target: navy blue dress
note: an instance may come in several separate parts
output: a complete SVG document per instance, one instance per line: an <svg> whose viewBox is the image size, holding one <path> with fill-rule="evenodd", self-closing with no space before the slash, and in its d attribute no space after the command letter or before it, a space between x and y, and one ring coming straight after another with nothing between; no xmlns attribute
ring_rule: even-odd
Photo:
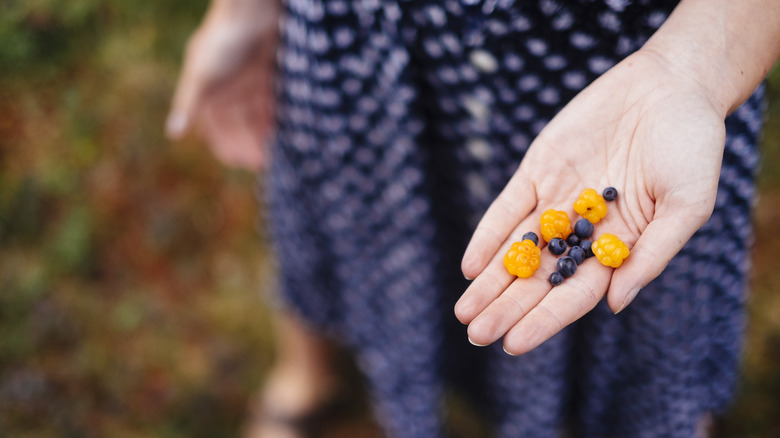
<svg viewBox="0 0 780 438"><path fill-rule="evenodd" d="M733 396L744 324L745 285L751 236L750 215L761 115L761 89L727 120L727 141L715 213L658 278L645 288L630 307L615 317L602 301L593 311L528 354L515 358L503 353L500 343L486 348L472 347L453 313L454 304L467 285L460 272L460 259L477 221L516 169L530 143L550 119L585 86L643 44L666 18L677 2L640 0L513 1L497 0L393 1L379 0L287 0L282 24L277 108L279 125L267 186L272 235L280 266L279 289L283 306L353 350L370 383L378 418L391 438L443 437L443 399L453 391L465 395L493 424L498 437L555 437L565 433L585 437L694 437L709 413L722 411Z"/></svg>

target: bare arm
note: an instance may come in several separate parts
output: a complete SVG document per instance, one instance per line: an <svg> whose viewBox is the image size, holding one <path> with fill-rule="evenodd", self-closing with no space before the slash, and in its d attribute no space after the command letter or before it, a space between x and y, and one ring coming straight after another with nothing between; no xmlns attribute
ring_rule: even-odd
<svg viewBox="0 0 780 438"><path fill-rule="evenodd" d="M536 138L514 176L488 210L475 231L461 264L465 276L475 279L455 307L456 316L469 327L468 333L474 344L489 344L503 336L505 350L516 355L530 350L593 308L605 295L613 312L624 309L644 286L661 273L671 259L709 217L714 206L725 139L724 117L744 102L780 56L780 2L776 0L683 0L665 23L644 47L611 69L575 97ZM586 261L578 269L575 277L552 289L546 278L555 268L555 257L542 250L541 268L530 279L517 279L506 272L501 259L509 246L527 231L538 230L539 216L548 208L568 210L580 191L587 187L601 188L609 186L619 187L622 194L605 219L597 225L597 231L616 234L632 248L630 258L617 270ZM564 164L556 157L569 157Z"/></svg>
<svg viewBox="0 0 780 438"><path fill-rule="evenodd" d="M700 82L710 95L714 103L725 115L733 111L746 100L780 57L780 2L773 0L683 0L663 25L641 50L655 53L662 58L664 63L678 74Z"/></svg>

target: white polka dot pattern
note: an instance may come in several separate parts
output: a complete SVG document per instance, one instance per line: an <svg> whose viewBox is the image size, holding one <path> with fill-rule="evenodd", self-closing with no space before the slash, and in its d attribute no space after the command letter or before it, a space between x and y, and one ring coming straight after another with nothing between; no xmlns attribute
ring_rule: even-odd
<svg viewBox="0 0 780 438"><path fill-rule="evenodd" d="M722 408L732 396L742 331L746 256L752 238L749 218L760 116L760 91L727 121L728 137L715 213L659 278L648 286L628 309L615 318L604 304L526 356L509 358L498 345L478 350L467 343L465 331L452 314L452 306L465 286L459 270L460 256L477 220L514 172L530 144L554 114L581 89L643 43L664 20L676 2L668 0L445 0L441 1L335 0L287 0L282 24L277 108L279 125L267 187L273 241L279 257L281 301L311 324L352 348L370 383L378 415L389 436L408 438L444 436L439 409L448 387L457 386L493 421L496 437L555 437L569 425L574 436L691 437L701 415Z"/></svg>

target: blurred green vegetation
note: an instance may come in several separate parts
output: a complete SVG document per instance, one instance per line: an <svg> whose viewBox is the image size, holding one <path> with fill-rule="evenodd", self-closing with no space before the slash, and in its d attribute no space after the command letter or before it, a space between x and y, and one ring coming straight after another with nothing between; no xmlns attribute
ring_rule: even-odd
<svg viewBox="0 0 780 438"><path fill-rule="evenodd" d="M272 359L272 342L262 295L271 273L270 255L257 230L263 223L256 208L254 176L221 167L197 139L171 145L162 136L162 128L185 41L205 10L207 0L185 2L6 0L0 4L0 437L205 437L236 436L245 416L247 403ZM720 423L722 436L757 437L780 436L780 296L774 293L780 284L776 259L780 246L774 226L780 221L780 74L775 73L769 85L772 96L764 150L766 158L760 184L762 197L755 216L758 227L749 343L746 349L743 385L737 405Z"/></svg>
<svg viewBox="0 0 780 438"><path fill-rule="evenodd" d="M750 291L748 333L742 369L742 380L736 403L721 422L718 437L780 437L780 353L780 271L777 257L780 252L780 234L775 230L780 221L780 64L778 64L767 79L768 90L767 115L763 135L761 172L758 181L759 195L754 213L755 234L756 239L753 251L753 272Z"/></svg>
<svg viewBox="0 0 780 438"><path fill-rule="evenodd" d="M259 237L253 175L223 169L195 140L173 145L162 138L163 123L186 37L197 24L208 1L184 2L11 0L0 3L0 437L203 437L236 436L246 413L247 400L270 362L271 340L261 294L270 268L265 248Z"/></svg>

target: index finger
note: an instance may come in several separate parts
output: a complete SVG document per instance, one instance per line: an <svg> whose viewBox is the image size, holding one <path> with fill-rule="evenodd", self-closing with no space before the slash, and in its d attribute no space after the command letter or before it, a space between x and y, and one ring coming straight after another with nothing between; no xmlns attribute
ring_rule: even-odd
<svg viewBox="0 0 780 438"><path fill-rule="evenodd" d="M518 224L534 210L537 201L535 187L522 171L517 171L489 208L477 226L464 254L461 267L465 278L474 279L481 273Z"/></svg>
<svg viewBox="0 0 780 438"><path fill-rule="evenodd" d="M549 291L539 303L527 312L504 336L504 349L508 354L515 355L526 353L539 345L570 324L582 317L596 306L606 293L614 268L605 267L595 259L584 261L578 268L576 274L567 279L559 286L551 287Z"/></svg>
<svg viewBox="0 0 780 438"><path fill-rule="evenodd" d="M165 127L166 135L171 139L179 139L188 131L192 124L198 103L205 87L206 79L203 63L195 49L198 43L198 37L196 33L188 42L184 60L174 93L171 106Z"/></svg>

